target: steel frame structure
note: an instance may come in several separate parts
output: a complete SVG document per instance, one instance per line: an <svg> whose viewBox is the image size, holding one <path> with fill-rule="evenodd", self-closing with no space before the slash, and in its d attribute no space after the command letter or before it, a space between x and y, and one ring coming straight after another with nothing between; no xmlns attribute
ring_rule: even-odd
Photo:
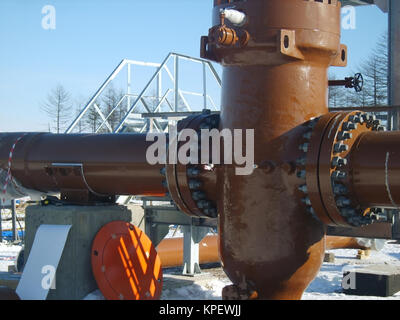
<svg viewBox="0 0 400 320"><path fill-rule="evenodd" d="M112 133L120 133L125 131L128 127L132 128L134 132L158 131L162 132L167 130L169 122L158 119L157 113L162 112L164 106L168 111L175 112L183 111L187 112L191 112L197 109L187 101L187 96L194 96L203 97L203 103L202 108L217 110L217 107L212 97L207 91L208 86L207 79L207 72L210 72L218 86L221 86L221 80L219 76L211 62L206 60L175 53L169 53L161 64L123 59L100 87L64 133L74 133L80 121L93 109L98 115L102 121L96 128L95 133L99 133L105 131ZM100 109L96 101L101 95L111 84L114 79L125 69L127 69L126 92L108 114L104 114ZM202 65L202 92L183 91L180 84L181 62L183 60ZM155 72L142 91L138 93L132 92L132 80L133 68L136 66L155 68ZM110 124L109 120L118 109L123 107L126 104L126 110L122 119L114 129ZM163 80L165 74L172 83L172 86L166 86ZM149 90L154 84L157 89L156 95L149 94ZM173 59L174 69L172 73L168 65ZM151 107L149 101L157 102L155 106ZM147 112L138 112L139 106Z"/></svg>

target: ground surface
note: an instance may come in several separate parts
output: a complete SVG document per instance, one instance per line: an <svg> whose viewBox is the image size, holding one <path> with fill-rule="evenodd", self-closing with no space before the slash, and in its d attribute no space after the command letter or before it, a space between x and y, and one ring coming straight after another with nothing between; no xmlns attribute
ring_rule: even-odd
<svg viewBox="0 0 400 320"><path fill-rule="evenodd" d="M400 293L388 298L351 296L344 294L341 287L343 269L354 268L360 267L366 265L387 264L389 265L400 266L400 244L393 242L388 242L381 252L371 252L371 256L365 260L357 260L357 250L345 249L331 250L335 254L336 258L334 263L324 263L317 277L310 285L303 297L304 300L376 300L380 299L389 300L400 300ZM203 274L195 277L185 277L180 275L180 268L165 270L164 275L164 289L161 298L163 300L220 300L222 288L230 283L229 279L226 277L221 268L214 267L203 270ZM7 271L9 265L14 264L21 247L9 244L0 244L0 271ZM92 300L103 299L100 292L96 291L86 297L87 300Z"/></svg>
<svg viewBox="0 0 400 320"><path fill-rule="evenodd" d="M357 259L357 250L349 249L330 250L335 254L336 258L334 263L324 263L316 279L310 285L303 296L303 300L400 300L400 292L393 296L388 298L364 296L357 296L347 295L342 292L341 282L342 282L344 269L353 269L368 265L386 264L396 266L400 266L400 245L393 242L388 242L381 252L376 252L372 251L370 257L364 260ZM209 269L203 269L203 274L193 278L180 275L180 269L170 269L165 271L164 276L164 287L161 300L220 300L222 288L231 283L224 273L221 268L211 268ZM102 299L101 293L97 291L87 297L87 299Z"/></svg>

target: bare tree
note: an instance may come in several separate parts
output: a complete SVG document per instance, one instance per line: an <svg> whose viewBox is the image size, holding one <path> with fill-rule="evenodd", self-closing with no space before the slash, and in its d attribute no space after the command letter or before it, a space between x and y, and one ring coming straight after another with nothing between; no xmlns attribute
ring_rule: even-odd
<svg viewBox="0 0 400 320"><path fill-rule="evenodd" d="M78 117L82 111L84 107L87 100L87 99L82 96L78 97L79 98L74 99L75 113L75 117ZM77 132L80 133L85 132L85 131L87 128L87 121L85 121L85 118L81 118L79 122L77 123L76 128Z"/></svg>
<svg viewBox="0 0 400 320"><path fill-rule="evenodd" d="M330 108L341 107L342 107L346 104L345 93L345 88L336 86L330 86L329 89L329 93L328 97L329 105ZM329 74L329 80L337 80L337 78L335 74Z"/></svg>
<svg viewBox="0 0 400 320"><path fill-rule="evenodd" d="M92 106L88 111L86 114L86 118L85 120L90 129L90 131L95 134L102 120L99 114L96 109ZM100 108L101 106L100 102L96 101L96 105Z"/></svg>
<svg viewBox="0 0 400 320"><path fill-rule="evenodd" d="M386 105L388 96L388 40L387 33L384 33L379 39L375 47L372 51L369 57L360 64L356 72L361 72L364 78L364 86L362 92L356 92L353 90L342 87L330 87L329 92L329 107L337 107L354 106L352 107ZM333 73L330 77L333 80L337 79Z"/></svg>
<svg viewBox="0 0 400 320"><path fill-rule="evenodd" d="M370 56L360 64L360 70L364 77L365 83L364 87L366 92L366 105L371 105L375 106L382 105L387 105L388 93L388 40L387 33L384 33L379 39Z"/></svg>
<svg viewBox="0 0 400 320"><path fill-rule="evenodd" d="M70 94L66 91L62 85L57 85L48 95L46 100L41 107L42 111L44 111L52 121L53 128L55 129L57 133L60 133L63 128L67 125L71 117L71 113L72 107L70 100Z"/></svg>
<svg viewBox="0 0 400 320"><path fill-rule="evenodd" d="M121 109L122 103L117 107L118 104L121 100L124 94L121 90L117 90L112 87L110 87L105 93L102 99L102 103L103 105L102 110L113 132L122 119L124 114Z"/></svg>

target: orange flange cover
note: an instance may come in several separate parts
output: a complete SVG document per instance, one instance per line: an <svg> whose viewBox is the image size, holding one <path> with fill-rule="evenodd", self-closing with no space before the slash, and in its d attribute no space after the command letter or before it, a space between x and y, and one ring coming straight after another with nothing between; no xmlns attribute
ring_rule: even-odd
<svg viewBox="0 0 400 320"><path fill-rule="evenodd" d="M91 260L93 273L99 288L106 299L111 300L154 300L159 299L162 289L162 272L161 261L152 243L143 231L131 224L123 221L115 221L106 225L100 230L96 236L92 246Z"/></svg>

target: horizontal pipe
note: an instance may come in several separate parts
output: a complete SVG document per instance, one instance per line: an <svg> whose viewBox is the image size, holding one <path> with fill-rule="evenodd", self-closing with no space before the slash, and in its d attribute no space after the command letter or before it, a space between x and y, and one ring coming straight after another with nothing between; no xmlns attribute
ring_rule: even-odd
<svg viewBox="0 0 400 320"><path fill-rule="evenodd" d="M53 193L90 192L98 196L129 195L162 196L167 192L163 184L164 178L160 171L163 165L149 165L146 159L146 149L154 142L146 142L146 134L106 134L102 135L88 134L80 134L60 135L44 133L32 133L26 134L16 133L0 134L0 167L2 171L0 187L35 190L44 193ZM11 165L12 182L16 182L18 186L12 185L9 179L5 178L5 173L9 171L9 165Z"/></svg>
<svg viewBox="0 0 400 320"><path fill-rule="evenodd" d="M158 245L156 249L160 257L163 268L178 267L183 265L183 237L179 238L173 238L165 239ZM199 262L203 264L220 262L218 250L218 236L207 236L200 242L199 247Z"/></svg>
<svg viewBox="0 0 400 320"><path fill-rule="evenodd" d="M161 260L163 268L178 267L183 265L183 237L175 238L164 239L156 248ZM218 250L218 236L207 236L199 243L199 259L201 264L221 262L220 261ZM337 249L360 249L364 250L372 248L371 245L367 245L365 241L359 241L359 239L351 237L326 236L326 250ZM374 243L372 240L370 243Z"/></svg>
<svg viewBox="0 0 400 320"><path fill-rule="evenodd" d="M352 192L362 207L370 208L371 207L382 207L396 209L400 208L400 154L399 150L400 144L400 131L394 131L392 132L367 132L360 135L351 152L350 159L352 186Z"/></svg>
<svg viewBox="0 0 400 320"><path fill-rule="evenodd" d="M327 236L326 239L326 250L337 249L360 249L364 250L369 248L363 245L362 245L358 242L356 238L347 237L333 236Z"/></svg>
<svg viewBox="0 0 400 320"><path fill-rule="evenodd" d="M379 239L356 238L352 237L330 236L326 236L326 250L337 249L357 249L366 250L368 249L378 251L382 250L387 240Z"/></svg>

